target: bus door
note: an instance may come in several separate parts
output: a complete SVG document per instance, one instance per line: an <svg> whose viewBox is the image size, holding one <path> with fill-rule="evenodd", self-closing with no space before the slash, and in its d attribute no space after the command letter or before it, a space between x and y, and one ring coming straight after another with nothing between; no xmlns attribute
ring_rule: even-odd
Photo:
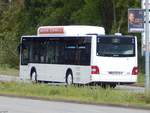
<svg viewBox="0 0 150 113"><path fill-rule="evenodd" d="M20 78L23 79L30 79L30 76L27 76L30 74L29 71L28 67L29 69L28 65L30 52L29 49L30 51L29 43L30 42L28 42L24 39L23 39L20 49L20 55L21 59L20 64L20 71L19 75L20 73Z"/></svg>

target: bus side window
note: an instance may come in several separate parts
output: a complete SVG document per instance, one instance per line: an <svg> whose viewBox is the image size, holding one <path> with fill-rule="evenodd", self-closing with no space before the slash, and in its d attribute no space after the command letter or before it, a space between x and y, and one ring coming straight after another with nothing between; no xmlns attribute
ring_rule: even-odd
<svg viewBox="0 0 150 113"><path fill-rule="evenodd" d="M53 64L54 63L55 57L54 58L55 54L55 47L53 42L49 42L48 44L47 51L47 56L48 62L46 63Z"/></svg>
<svg viewBox="0 0 150 113"><path fill-rule="evenodd" d="M74 60L76 59L76 54L75 56L76 52L76 45L74 44L69 44L65 46L65 56L64 60L66 61L63 61L67 64L73 64L78 63Z"/></svg>
<svg viewBox="0 0 150 113"><path fill-rule="evenodd" d="M23 44L22 47L22 52L21 50L22 54L21 59L22 57L21 61L22 66L23 65L27 65L29 60L29 50L28 46Z"/></svg>

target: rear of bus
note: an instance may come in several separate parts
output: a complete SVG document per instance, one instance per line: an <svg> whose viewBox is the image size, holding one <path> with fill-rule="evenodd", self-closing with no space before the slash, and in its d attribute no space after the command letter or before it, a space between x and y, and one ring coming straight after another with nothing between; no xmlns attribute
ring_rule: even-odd
<svg viewBox="0 0 150 113"><path fill-rule="evenodd" d="M137 58L137 41L136 37L130 36L117 36L113 35L115 36L98 36L94 39L93 37L92 44L93 42L92 47L91 62L92 68L91 77L91 81L95 83L95 82L99 83L108 84L115 86L117 84L128 84L135 83L137 80L138 69Z"/></svg>

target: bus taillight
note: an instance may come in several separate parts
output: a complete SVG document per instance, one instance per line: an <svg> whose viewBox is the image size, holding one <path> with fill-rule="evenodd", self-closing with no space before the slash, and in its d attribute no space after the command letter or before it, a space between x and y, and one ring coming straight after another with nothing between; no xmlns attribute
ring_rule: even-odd
<svg viewBox="0 0 150 113"><path fill-rule="evenodd" d="M132 71L132 75L138 75L139 69L138 71L138 67L133 67Z"/></svg>
<svg viewBox="0 0 150 113"><path fill-rule="evenodd" d="M99 74L100 73L99 68L98 66L91 66L91 74Z"/></svg>

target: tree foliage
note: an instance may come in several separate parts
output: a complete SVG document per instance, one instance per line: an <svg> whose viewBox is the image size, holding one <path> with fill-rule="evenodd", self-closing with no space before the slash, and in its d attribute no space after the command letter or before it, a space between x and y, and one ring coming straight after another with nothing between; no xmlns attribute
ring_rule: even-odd
<svg viewBox="0 0 150 113"><path fill-rule="evenodd" d="M108 34L116 32L121 32L126 34L127 32L127 9L130 7L139 7L140 5L140 1L138 0L11 0L11 2L8 0L1 0L0 3L0 64L5 63L9 64L12 66L17 66L18 64L18 59L19 57L17 53L17 49L16 49L19 43L21 35L31 35L36 34L36 31L39 26L48 25L70 25L77 24L96 25L105 27L106 33Z"/></svg>
<svg viewBox="0 0 150 113"><path fill-rule="evenodd" d="M100 11L101 4L100 0L93 0L95 1L91 0L85 0L85 3L84 4L78 11L74 12L71 19L73 20L71 21L75 23L73 24L81 24L96 25L101 25L101 14L100 16L101 9Z"/></svg>

